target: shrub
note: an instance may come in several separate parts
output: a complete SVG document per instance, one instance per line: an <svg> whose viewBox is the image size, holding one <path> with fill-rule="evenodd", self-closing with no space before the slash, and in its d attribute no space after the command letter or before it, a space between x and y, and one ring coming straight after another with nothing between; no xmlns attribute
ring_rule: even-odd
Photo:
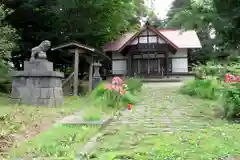
<svg viewBox="0 0 240 160"><path fill-rule="evenodd" d="M0 60L0 76L1 74L0 81L0 92L3 93L9 93L11 88L11 77L9 73L11 71L9 66L5 63Z"/></svg>
<svg viewBox="0 0 240 160"><path fill-rule="evenodd" d="M193 71L198 79L204 79L209 76L216 77L220 80L223 80L226 73L229 73L235 75L239 75L240 73L240 63L233 62L229 63L224 63L226 64L220 63L216 63L211 61L204 64L195 65L193 68Z"/></svg>
<svg viewBox="0 0 240 160"><path fill-rule="evenodd" d="M130 104L134 104L138 101L136 99L131 93L127 92L123 95L122 95L115 91L107 90L106 91L101 97L97 97L94 101L96 105L97 104L100 105L104 107L119 108L123 106L126 106L129 102Z"/></svg>
<svg viewBox="0 0 240 160"><path fill-rule="evenodd" d="M220 90L221 86L217 80L213 78L207 78L209 79L199 80L194 80L188 81L180 88L180 92L184 94L186 94L192 96L196 96L200 98L207 99L212 99L210 100L216 99L218 98L220 94Z"/></svg>
<svg viewBox="0 0 240 160"><path fill-rule="evenodd" d="M132 93L134 94L135 93L141 91L142 85L142 80L137 78L130 78L126 80L125 79L125 83L127 86L127 90Z"/></svg>
<svg viewBox="0 0 240 160"><path fill-rule="evenodd" d="M90 97L92 99L94 99L98 97L101 97L104 93L106 91L104 87L105 83L103 82L101 83L91 92Z"/></svg>
<svg viewBox="0 0 240 160"><path fill-rule="evenodd" d="M225 113L225 117L229 119L234 118L240 118L240 83L233 83L231 84L225 84L225 86L223 90L222 98L223 102L223 106Z"/></svg>
<svg viewBox="0 0 240 160"><path fill-rule="evenodd" d="M129 91L126 91L122 89L124 88L120 86L116 86L112 88L111 89L112 85L111 84L103 83L101 83L93 90L89 97L91 102L95 104L93 105L100 105L103 107L107 107L118 108L127 105L128 103L135 104L137 101L136 97Z"/></svg>

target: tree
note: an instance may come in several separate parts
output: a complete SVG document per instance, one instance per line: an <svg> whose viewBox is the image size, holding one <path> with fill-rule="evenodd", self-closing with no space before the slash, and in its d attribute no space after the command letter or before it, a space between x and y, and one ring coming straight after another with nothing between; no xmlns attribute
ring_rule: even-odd
<svg viewBox="0 0 240 160"><path fill-rule="evenodd" d="M190 58L193 62L199 61L203 62L218 56L219 52L216 52L216 48L220 42L218 41L222 39L219 37L217 38L211 37L211 33L216 30L215 29L215 25L218 24L218 16L214 7L213 6L213 1L211 0L185 0L187 1L181 0L175 0L172 5L171 9L168 13L168 19L167 26L172 28L176 28L185 30L192 29L196 30L197 33L200 40L202 44L202 49L200 49L192 50Z"/></svg>
<svg viewBox="0 0 240 160"><path fill-rule="evenodd" d="M16 31L12 26L4 22L5 17L12 11L8 10L5 10L3 5L0 5L0 60L9 60L11 57L11 53L17 46L15 42L19 37L17 36Z"/></svg>
<svg viewBox="0 0 240 160"><path fill-rule="evenodd" d="M139 23L138 19L141 14L138 7L142 7L141 1L138 0L130 1L108 0L110 1L102 0L90 0L86 1L78 0L70 1L61 0L57 8L62 8L56 12L61 21L60 25L61 31L60 31L65 39L69 40L73 39L97 47L102 47L103 44L114 39L123 33L135 28Z"/></svg>
<svg viewBox="0 0 240 160"><path fill-rule="evenodd" d="M9 61L11 57L11 52L15 49L17 48L17 43L16 45L15 40L17 40L19 38L16 33L16 30L14 29L8 24L4 22L5 17L12 11L8 10L5 10L3 5L0 5L0 76L1 74L0 83L0 92L7 92L9 91L10 81L9 72L10 66Z"/></svg>
<svg viewBox="0 0 240 160"><path fill-rule="evenodd" d="M154 11L149 11L147 20L151 25L152 26L156 28L165 28L166 26L166 21L159 18Z"/></svg>
<svg viewBox="0 0 240 160"><path fill-rule="evenodd" d="M103 44L114 39L127 31L134 29L139 28L140 24L139 19L143 14L140 9L144 9L144 0L129 0L125 1L113 0L53 0L39 0L35 1L29 0L3 0L3 3L9 8L15 10L6 19L17 31L21 38L21 39L18 43L20 47L20 51L12 53L13 57L18 57L14 62L18 69L24 59L29 58L31 48L37 45L42 41L46 39L50 40L54 46L56 45L70 41L75 40L92 46L101 48ZM52 54L48 54L49 58L55 61L60 58Z"/></svg>
<svg viewBox="0 0 240 160"><path fill-rule="evenodd" d="M168 28L169 26L175 28L180 28L182 27L180 21L177 21L178 18L176 17L178 13L178 12L182 12L184 10L188 8L191 2L191 0L174 0L172 3L171 7L168 12L167 14L167 18L169 22L168 23Z"/></svg>
<svg viewBox="0 0 240 160"><path fill-rule="evenodd" d="M238 0L234 0L230 1L226 0L191 0L189 4L185 4L179 8L177 12L171 11L169 13L170 16L168 24L171 25L177 24L181 27L187 29L205 30L206 29L214 29L217 41L215 45L222 50L232 48L239 48L240 36L240 13L239 15L240 4ZM179 1L183 1L181 0L176 0L173 2Z"/></svg>
<svg viewBox="0 0 240 160"><path fill-rule="evenodd" d="M22 38L16 42L19 47L19 51L12 51L12 60L14 64L17 69L22 69L23 63L24 60L29 58L31 53L30 52L33 47L37 45L42 41L47 39L53 41L58 41L58 36L55 30L58 21L53 13L52 6L56 5L56 0L46 1L48 0L39 0L35 1L29 0L3 0L3 4L5 4L6 8L9 8L13 10L10 14L7 15L5 19L12 27L16 29L17 34Z"/></svg>
<svg viewBox="0 0 240 160"><path fill-rule="evenodd" d="M223 41L224 42L226 47L230 48L234 48L238 49L239 48L240 38L240 13L239 15L240 5L239 0L230 0L232 1L224 0L213 0L213 4L216 9L216 13L218 14L219 18L219 19L222 23L222 25L215 25L216 30L218 35L222 37Z"/></svg>

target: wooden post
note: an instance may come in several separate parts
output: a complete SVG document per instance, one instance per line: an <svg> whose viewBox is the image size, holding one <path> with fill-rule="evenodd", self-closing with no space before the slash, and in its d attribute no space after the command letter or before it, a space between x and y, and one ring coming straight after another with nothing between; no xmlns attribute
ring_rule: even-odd
<svg viewBox="0 0 240 160"><path fill-rule="evenodd" d="M161 69L161 59L158 59L158 73L160 73Z"/></svg>
<svg viewBox="0 0 240 160"><path fill-rule="evenodd" d="M92 91L92 85L93 71L93 57L91 56L89 60L89 92Z"/></svg>
<svg viewBox="0 0 240 160"><path fill-rule="evenodd" d="M166 52L165 56L166 60L166 68L165 66L166 70L165 68L166 71L166 75L168 79L169 77L169 52Z"/></svg>
<svg viewBox="0 0 240 160"><path fill-rule="evenodd" d="M137 60L138 64L138 73L139 75L141 71L140 70L140 60Z"/></svg>
<svg viewBox="0 0 240 160"><path fill-rule="evenodd" d="M79 64L79 51L76 47L75 51L74 66L74 78L73 91L73 95L76 96L78 95L78 78Z"/></svg>
<svg viewBox="0 0 240 160"><path fill-rule="evenodd" d="M150 71L150 65L149 67L150 63L149 61L150 61L148 56L147 70L149 71L147 71L149 75Z"/></svg>
<svg viewBox="0 0 240 160"><path fill-rule="evenodd" d="M130 77L132 76L132 58L131 53L128 53L127 58L128 58L127 61L127 76Z"/></svg>

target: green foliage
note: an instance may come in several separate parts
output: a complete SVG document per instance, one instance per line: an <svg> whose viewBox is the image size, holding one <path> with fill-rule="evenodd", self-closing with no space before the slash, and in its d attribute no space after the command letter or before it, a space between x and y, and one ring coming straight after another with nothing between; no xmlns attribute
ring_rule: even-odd
<svg viewBox="0 0 240 160"><path fill-rule="evenodd" d="M8 14L9 15L11 12L11 10L6 9L5 10L3 5L0 5L0 59L3 60L10 60L8 59L12 56L11 55L12 50L16 48L17 46L15 42L19 37L17 36L16 31L12 26L6 23L4 25L4 20Z"/></svg>
<svg viewBox="0 0 240 160"><path fill-rule="evenodd" d="M120 108L130 103L131 104L135 104L137 101L135 94L136 93L141 90L142 85L141 80L132 78L129 79L125 81L127 82L125 83L127 86L126 90L124 94L120 94L120 93L113 90L109 90L105 88L105 84L107 83L102 83L97 86L91 93L89 97L90 99L94 104L95 105L100 105L104 107Z"/></svg>
<svg viewBox="0 0 240 160"><path fill-rule="evenodd" d="M229 73L235 75L240 75L240 63L232 62L234 63L218 63L211 61L210 61L205 64L202 64L196 65L193 67L193 71L199 79L204 79L209 76L216 77L221 80L223 80L226 73Z"/></svg>
<svg viewBox="0 0 240 160"><path fill-rule="evenodd" d="M10 71L10 66L8 65L6 61L0 60L0 76L1 74L0 81L0 92L5 93L9 93L9 92L11 88L11 77L9 73L11 70Z"/></svg>
<svg viewBox="0 0 240 160"><path fill-rule="evenodd" d="M120 108L127 105L128 103L133 104L135 104L137 101L136 97L129 92L126 92L126 93L122 95L117 92L112 90L108 90L104 89L104 91L101 87L94 89L95 94L94 95L90 95L91 97L92 102L96 105L103 107Z"/></svg>
<svg viewBox="0 0 240 160"><path fill-rule="evenodd" d="M196 96L200 98L207 99L212 99L210 100L217 99L220 95L220 90L221 86L217 80L212 78L211 79L195 80L188 81L181 87L180 92L184 94L186 94L192 96Z"/></svg>
<svg viewBox="0 0 240 160"><path fill-rule="evenodd" d="M240 83L230 83L229 85L225 84L225 86L223 90L222 100L226 118L232 119L233 118L240 118Z"/></svg>
<svg viewBox="0 0 240 160"><path fill-rule="evenodd" d="M102 109L101 107L86 107L88 108L84 109L83 115L83 119L87 121L99 121L101 119Z"/></svg>
<svg viewBox="0 0 240 160"><path fill-rule="evenodd" d="M49 127L51 127L55 122L64 117L74 113L74 112L79 111L80 108L84 107L86 103L84 97L64 97L64 104L56 107L45 107L39 108L34 106L24 105L17 105L11 101L7 95L2 94L0 97L0 119L1 133L0 131L1 142L0 149L0 159L13 159L18 158L25 155L29 153L29 157L30 156L42 154L41 149L44 155L49 153L52 148L47 149L43 143L42 143L44 138L50 144L44 144L49 145L55 143L51 141L54 136L51 135L59 133L59 130L51 134L47 134L43 133L45 136L39 139L37 138L33 138L35 135ZM6 156L8 155L8 151L14 154L19 151L23 154L17 155L13 158L1 157L2 155ZM63 144L63 139L67 134L65 135L60 131L62 137L54 138L54 140L60 139ZM63 145L63 146L59 148L55 147L56 152L62 153L62 147L67 147ZM19 147L17 146L21 143L25 143ZM30 142L25 140L26 136ZM66 141L70 136L68 134ZM81 134L84 132L80 129ZM56 154L49 156L56 156ZM44 148L48 150L42 150ZM31 153L27 152L31 150ZM33 157L29 159L34 159ZM10 151L13 149L13 152ZM15 135L14 137L11 135ZM29 128L26 130L24 129Z"/></svg>
<svg viewBox="0 0 240 160"><path fill-rule="evenodd" d="M174 0L171 8L168 13L168 21L167 26L172 27L181 28L185 30L192 29L196 30L202 44L202 50L193 50L194 59L204 61L219 57L226 53L229 55L233 54L228 50L231 49L238 49L240 38L239 33L239 28L240 16L238 12L240 6L238 0L229 1L215 0Z"/></svg>
<svg viewBox="0 0 240 160"><path fill-rule="evenodd" d="M129 0L125 1L113 0L89 0L85 1L79 0L55 0L47 1L17 0L13 1L5 0L2 2L9 8L14 10L5 20L9 22L16 29L22 40L17 42L19 43L21 51L12 53L16 57L28 58L30 53L29 50L33 47L37 45L42 41L46 39L50 40L54 46L71 41L76 41L96 47L101 47L102 49L103 44L116 38L123 33L140 26L139 17L143 16L142 12L147 9L143 0ZM63 61L57 52L48 55L48 59L58 63ZM72 59L66 59L70 61Z"/></svg>
<svg viewBox="0 0 240 160"><path fill-rule="evenodd" d="M84 1L76 0L69 0L71 1L60 0L58 6L62 11L61 12L57 11L56 13L59 18L61 22L59 30L65 35L65 40L80 39L90 45L101 47L105 43L109 41L114 39L122 33L127 31L131 28L130 21L135 17L136 13L135 7L132 1L128 1L108 0L110 1L100 0L97 1L93 0ZM73 23L79 23L79 25L68 25ZM78 20L81 19L81 21Z"/></svg>
<svg viewBox="0 0 240 160"><path fill-rule="evenodd" d="M234 62L230 61L224 63L208 62L204 65L198 65L194 67L194 71L196 74L198 79L187 82L181 89L180 91L185 94L187 94L191 96L196 96L202 98L212 99L216 99L220 96L219 100L221 101L222 106L224 110L225 117L229 119L235 118L239 118L240 116L240 83L223 83L224 79L224 74L229 73L236 76L240 74L240 67L239 63L237 63L235 58Z"/></svg>
<svg viewBox="0 0 240 160"><path fill-rule="evenodd" d="M0 76L1 74L0 81L0 92L8 93L10 89L11 84L10 77L9 73L10 69L9 61L11 57L11 53L15 48L16 50L17 46L15 42L18 38L17 33L16 35L16 30L14 29L9 25L5 23L3 23L3 21L7 15L11 13L11 10L6 10L3 5L0 5Z"/></svg>
<svg viewBox="0 0 240 160"><path fill-rule="evenodd" d="M94 99L98 97L102 97L105 92L106 91L104 87L105 83L106 82L103 82L99 84L90 94L90 99L94 100Z"/></svg>
<svg viewBox="0 0 240 160"><path fill-rule="evenodd" d="M46 131L43 132L34 137L30 138L29 140L22 143L21 143L19 147L14 148L10 150L9 157L6 158L9 159L16 159L20 157L24 159L28 159L28 158L32 159L36 158L38 159L42 159L43 157L47 159L68 159L70 160L75 158L76 154L76 150L78 150L79 145L83 144L96 132L98 128L96 127L77 126L77 125L72 126L70 125L57 125L53 127L52 127Z"/></svg>
<svg viewBox="0 0 240 160"><path fill-rule="evenodd" d="M134 78L130 78L125 80L125 84L127 85L127 90L133 94L137 92L141 91L142 85L142 80L140 79Z"/></svg>

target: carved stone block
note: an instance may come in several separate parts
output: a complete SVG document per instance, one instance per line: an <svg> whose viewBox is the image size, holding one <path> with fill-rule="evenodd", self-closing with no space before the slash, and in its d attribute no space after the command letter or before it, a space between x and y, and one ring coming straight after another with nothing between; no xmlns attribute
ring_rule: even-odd
<svg viewBox="0 0 240 160"><path fill-rule="evenodd" d="M11 97L18 102L32 105L41 106L55 106L63 103L62 84L62 78L64 77L63 73L53 71L53 63L46 60L46 52L50 47L50 42L46 40L42 42L39 46L33 48L32 50L31 61L24 61L24 71L18 71L13 74Z"/></svg>
<svg viewBox="0 0 240 160"><path fill-rule="evenodd" d="M35 60L33 61L25 61L24 64L24 71L53 71L53 63L45 60Z"/></svg>

